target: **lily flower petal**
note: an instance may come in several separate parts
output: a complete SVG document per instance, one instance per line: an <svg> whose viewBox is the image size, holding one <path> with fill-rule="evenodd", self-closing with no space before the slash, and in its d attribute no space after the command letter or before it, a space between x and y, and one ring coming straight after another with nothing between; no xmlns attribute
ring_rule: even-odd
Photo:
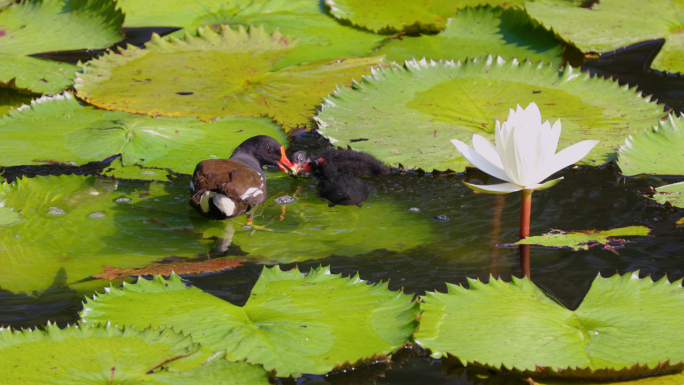
<svg viewBox="0 0 684 385"><path fill-rule="evenodd" d="M492 164L501 169L504 170L500 155L498 153L495 146L491 142L485 138L479 135L474 134L472 140L473 147L476 152L483 156L492 163Z"/></svg>
<svg viewBox="0 0 684 385"><path fill-rule="evenodd" d="M561 178L554 179L540 184L536 184L528 186L527 186L523 189L538 190L543 190L554 186L561 181L564 177L559 177Z"/></svg>
<svg viewBox="0 0 684 385"><path fill-rule="evenodd" d="M507 181L510 181L504 169L500 168L478 153L472 148L461 141L453 138L451 141L464 158L476 167L488 174L500 179Z"/></svg>
<svg viewBox="0 0 684 385"><path fill-rule="evenodd" d="M522 190L522 187L516 184L512 183L505 183L490 185L476 185L465 182L462 182L466 185L473 190L484 193L495 194L505 194Z"/></svg>
<svg viewBox="0 0 684 385"><path fill-rule="evenodd" d="M599 142L598 140L586 140L567 147L554 155L552 159L550 159L546 165L546 171L541 176L542 180L548 177L554 173L566 167L576 163L583 159Z"/></svg>
<svg viewBox="0 0 684 385"><path fill-rule="evenodd" d="M466 159L476 167L489 174L510 183L483 186L466 184L476 191L492 193L503 193L524 190L540 190L548 188L559 182L562 178L546 182L544 180L557 171L579 161L586 156L599 141L593 140L584 141L568 147L556 153L561 133L561 123L558 119L553 125L548 121L542 121L541 113L536 103L530 103L526 109L517 104L516 110L511 109L505 122L496 121L495 136L495 145L479 135L473 135L473 148L458 140L451 141Z"/></svg>

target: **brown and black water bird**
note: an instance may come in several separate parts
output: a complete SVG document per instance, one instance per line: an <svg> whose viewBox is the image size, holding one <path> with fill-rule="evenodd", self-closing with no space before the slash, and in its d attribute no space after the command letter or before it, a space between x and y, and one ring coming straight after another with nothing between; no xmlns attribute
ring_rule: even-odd
<svg viewBox="0 0 684 385"><path fill-rule="evenodd" d="M256 206L264 203L267 195L266 175L262 169L263 165L273 165L288 173L296 172L294 166L286 156L284 147L274 138L263 135L259 135L246 140L235 149L229 159L212 159L199 162L194 171L190 187L191 191L190 205L201 214L212 219L221 220L238 216L249 212ZM251 223L251 218L246 222Z"/></svg>

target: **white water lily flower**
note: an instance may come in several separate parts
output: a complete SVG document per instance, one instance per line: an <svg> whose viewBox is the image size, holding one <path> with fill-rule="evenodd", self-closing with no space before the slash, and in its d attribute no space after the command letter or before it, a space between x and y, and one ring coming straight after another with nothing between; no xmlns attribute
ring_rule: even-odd
<svg viewBox="0 0 684 385"><path fill-rule="evenodd" d="M476 167L485 172L508 183L489 185L474 185L466 183L470 188L480 192L500 194L524 190L541 190L551 187L559 182L563 177L542 183L542 181L554 173L583 159L599 141L595 140L586 140L572 145L556 153L561 131L561 125L559 120L551 126L548 120L542 123L541 112L535 103L531 103L525 110L518 105L516 111L511 109L507 120L502 125L497 119L496 123L495 140L496 146L480 135L474 134L472 140L473 148L456 139L451 140L463 157Z"/></svg>

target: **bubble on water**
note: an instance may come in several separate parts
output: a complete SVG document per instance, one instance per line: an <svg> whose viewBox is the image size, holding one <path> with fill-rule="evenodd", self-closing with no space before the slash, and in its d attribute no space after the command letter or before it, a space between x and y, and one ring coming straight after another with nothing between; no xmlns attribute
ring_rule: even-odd
<svg viewBox="0 0 684 385"><path fill-rule="evenodd" d="M450 218L448 216L444 215L438 215L433 218L433 219L440 222L446 222L450 220Z"/></svg>
<svg viewBox="0 0 684 385"><path fill-rule="evenodd" d="M88 218L93 219L98 219L105 218L106 216L104 213L100 212L95 212L88 215Z"/></svg>
<svg viewBox="0 0 684 385"><path fill-rule="evenodd" d="M284 196L280 196L273 199L274 203L282 205L285 205L290 204L296 202L296 199L288 195L282 195Z"/></svg>
<svg viewBox="0 0 684 385"><path fill-rule="evenodd" d="M141 175L154 175L158 174L154 171L148 170L144 171L143 172L142 170Z"/></svg>
<svg viewBox="0 0 684 385"><path fill-rule="evenodd" d="M131 199L127 197L120 197L122 198L118 198L114 201L117 203L126 203L131 202Z"/></svg>
<svg viewBox="0 0 684 385"><path fill-rule="evenodd" d="M419 208L415 207L412 207L408 209L409 212L418 213L422 212L421 211Z"/></svg>
<svg viewBox="0 0 684 385"><path fill-rule="evenodd" d="M50 216L61 216L66 215L66 212L63 210L57 207L50 207L49 206L47 215Z"/></svg>

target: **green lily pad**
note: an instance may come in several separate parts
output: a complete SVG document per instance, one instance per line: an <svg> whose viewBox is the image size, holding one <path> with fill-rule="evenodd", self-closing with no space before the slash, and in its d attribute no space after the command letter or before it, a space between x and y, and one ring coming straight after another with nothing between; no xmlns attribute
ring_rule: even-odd
<svg viewBox="0 0 684 385"><path fill-rule="evenodd" d="M80 1L58 0L43 0L34 2L19 2L0 12L0 85L41 94L56 94L73 85L75 74L80 68L71 64L55 62L50 60L25 56L32 54L54 51L105 48L112 45L124 37L121 28L124 16L120 10L116 10L116 3L106 0L84 0Z"/></svg>
<svg viewBox="0 0 684 385"><path fill-rule="evenodd" d="M49 379L57 379L86 382L94 381L107 382L117 382L134 378L141 378L167 360L174 360L195 353L199 348L199 344L193 343L191 338L174 332L169 329L156 330L148 329L140 332L131 327L120 330L113 326L98 325L94 326L76 325L61 329L54 324L48 324L43 331L29 329L16 332L6 329L0 330L0 368L4 381L10 381L14 384L28 384L43 383Z"/></svg>
<svg viewBox="0 0 684 385"><path fill-rule="evenodd" d="M108 0L84 0L78 1L56 0L43 0L38 2L21 2L5 9L0 16L0 53L26 55L52 51L105 48L110 46L123 38L121 28L124 18L123 12L116 9L116 3Z"/></svg>
<svg viewBox="0 0 684 385"><path fill-rule="evenodd" d="M243 363L234 363L220 359L209 361L203 367L187 372L170 372L160 367L196 353L200 346L189 337L176 333L169 329L156 330L148 328L140 332L131 326L120 330L113 326L98 325L90 326L79 324L60 329L54 324L48 324L43 331L33 330L12 331L8 329L0 329L0 370L3 380L17 385L43 383L123 383L182 384L205 383L247 384L258 383L268 384L267 373L261 368ZM218 378L223 382L215 382Z"/></svg>
<svg viewBox="0 0 684 385"><path fill-rule="evenodd" d="M247 0L235 0L228 7L224 1L216 0L203 0L192 2L192 7L184 0L171 0L129 1L118 1L126 15L126 27L168 26L183 27L184 31L174 32L173 36L182 37L185 32L194 34L198 27L228 24L234 27L241 26L260 25L271 35L278 28L282 34L300 39L297 47L275 65L274 70L301 63L348 56L368 56L385 37L343 25L328 15L318 0L268 0L256 2Z"/></svg>
<svg viewBox="0 0 684 385"><path fill-rule="evenodd" d="M3 211L12 210L20 215L23 220L2 226L0 233L0 288L17 293L37 294L51 287L55 277L66 274L67 287L61 289L53 287L49 290L63 290L74 289L82 293L88 293L109 283L101 280L79 281L101 271L101 266L107 264L124 268L142 266L159 258L171 256L191 257L206 252L211 246L207 241L192 233L176 231L160 223L174 224L175 216L131 206L143 199L156 199L150 193L164 186L106 180L101 178L64 175L17 180L12 184L5 184L0 191L0 201L4 201ZM187 190L174 197L166 197L187 202ZM188 215L188 208L183 212Z"/></svg>
<svg viewBox="0 0 684 385"><path fill-rule="evenodd" d="M330 8L330 12L335 18L347 21L355 25L372 31L388 33L403 31L438 31L444 28L448 18L455 17L459 9L481 5L502 6L512 6L524 3L520 0L431 0L418 2L409 0L377 0L370 2L359 0L324 0Z"/></svg>
<svg viewBox="0 0 684 385"><path fill-rule="evenodd" d="M609 278L596 278L582 303L575 311L571 311L547 296L528 279L515 278L509 283L493 278L486 285L478 280L469 280L470 289L448 284L448 293L428 293L423 299L421 325L415 336L416 342L432 351L432 357L455 356L464 364L521 371L528 375L579 377L609 380L617 376L630 377L624 370L634 367L634 373L652 373L681 370L684 359L684 347L680 342L684 335L684 327L679 321L684 314L684 289L679 281L670 284L665 277L654 283L649 276L640 280L637 272ZM479 318L474 322L472 314L477 314Z"/></svg>
<svg viewBox="0 0 684 385"><path fill-rule="evenodd" d="M40 58L31 57L13 54L0 54L0 83L4 83L5 87L42 94L56 94L61 92L74 84L75 73L81 68L67 63L62 63Z"/></svg>
<svg viewBox="0 0 684 385"><path fill-rule="evenodd" d="M417 325L418 304L412 300L410 295L389 291L386 284L370 285L357 276L346 278L332 274L328 268L315 269L303 276L298 269L283 272L278 266L264 269L244 307L236 306L193 287L188 287L174 274L168 281L158 276L151 281L139 280L137 284L125 284L123 289L112 289L86 302L80 317L87 323L109 322L121 325L165 325L192 335L195 340L216 351L226 349L228 359L261 364L268 370L276 370L278 376L298 376L302 373L323 374L333 369L336 365L395 351L408 341Z"/></svg>
<svg viewBox="0 0 684 385"><path fill-rule="evenodd" d="M630 135L618 150L618 165L624 175L650 174L667 175L684 175L684 116L677 117L670 115L668 120L651 129L645 129L641 134L637 133Z"/></svg>
<svg viewBox="0 0 684 385"><path fill-rule="evenodd" d="M469 164L451 144L450 139L458 139L469 143L474 132L493 140L496 120L503 121L508 117L509 109L535 102L540 108L543 120L555 121L560 118L563 127L559 147L563 148L586 139L601 140L582 162L591 165L601 165L615 160L615 150L634 129L653 126L662 114L662 108L627 87L621 87L615 82L590 76L570 67L560 72L551 65L516 62L489 57L459 62L407 61L402 68L379 69L351 89L339 89L325 101L316 119L320 133L339 146L347 146L367 152L395 167L400 164L410 169L463 171Z"/></svg>
<svg viewBox="0 0 684 385"><path fill-rule="evenodd" d="M16 211L12 208L4 207L4 201L0 203L0 226L9 225L13 224L21 220L22 218L19 212Z"/></svg>
<svg viewBox="0 0 684 385"><path fill-rule="evenodd" d="M583 4L559 0L527 1L525 6L530 15L548 28L552 28L564 40L572 43L585 52L607 52L633 44L654 39L663 38L667 41L653 62L653 68L671 72L684 72L684 36L681 32L684 28L684 5L681 1L659 0L602 0L589 8L580 7Z"/></svg>
<svg viewBox="0 0 684 385"><path fill-rule="evenodd" d="M548 247L568 247L575 251L582 250L588 250L591 246L602 245L605 250L613 250L624 245L628 241L614 237L637 236L647 236L650 232L649 228L642 226L628 226L626 227L600 231L594 230L584 230L567 232L560 230L556 230L537 236L530 236L516 242L512 245L519 245L523 244L532 245L538 245Z"/></svg>
<svg viewBox="0 0 684 385"><path fill-rule="evenodd" d="M356 256L366 254L377 249L404 251L435 241L435 225L433 219L411 214L407 208L382 197L372 196L361 208L354 206L339 206L329 207L317 197L311 180L294 180L279 170L267 174L269 200L253 219L256 226L266 226L265 230L244 229L245 217L222 221L209 220L192 211L188 216L189 206L186 199L175 199L179 196L187 197L189 177L179 177L171 184L160 184L150 190L150 196L131 205L139 211L163 211L172 222L168 223L169 228L181 231L189 230L202 234L206 239L212 237L229 239L243 251L249 253L245 259L267 263L285 263L324 258L334 255ZM289 195L297 199L295 203L284 206L273 203L273 197Z"/></svg>
<svg viewBox="0 0 684 385"><path fill-rule="evenodd" d="M563 46L555 37L554 33L543 28L522 9L506 9L486 7L459 10L458 17L449 19L444 30L436 35L424 35L416 37L404 36L400 39L387 42L376 53L386 55L386 59L401 62L415 58L464 60L469 57L480 57L495 53L507 60L515 58L521 61L525 59L532 61L547 61L560 68L562 62Z"/></svg>
<svg viewBox="0 0 684 385"><path fill-rule="evenodd" d="M68 93L59 96L39 99L31 105L0 119L0 163L4 166L38 164L47 161L81 164L101 160L116 154L122 154L122 159L115 161L105 174L125 179L168 180L166 175L173 172L190 174L198 162L205 159L229 157L233 149L249 137L262 134L271 136L286 144L286 136L279 127L268 118L248 118L230 117L207 123L191 118L155 118L116 111L104 111L82 105ZM160 170L140 169L136 164ZM51 121L46 130L45 121ZM131 176L137 170L138 177Z"/></svg>
<svg viewBox="0 0 684 385"><path fill-rule="evenodd" d="M656 192L652 199L656 200L659 204L665 204L667 203L675 207L684 208L684 182L680 182L656 188Z"/></svg>
<svg viewBox="0 0 684 385"><path fill-rule="evenodd" d="M272 72L273 66L296 46L296 42L278 33L269 36L262 28L251 28L248 33L242 26L237 31L223 25L219 34L207 29L199 30L199 37L186 35L183 40L173 39L169 42L155 36L142 50L131 46L120 54L111 53L88 63L76 80L77 95L97 107L150 115L197 117L205 121L233 115L246 116L271 116L287 129L308 124L317 104L338 84L350 84L352 79L368 73L370 66L382 63L382 58L350 58L343 60L326 60Z"/></svg>

